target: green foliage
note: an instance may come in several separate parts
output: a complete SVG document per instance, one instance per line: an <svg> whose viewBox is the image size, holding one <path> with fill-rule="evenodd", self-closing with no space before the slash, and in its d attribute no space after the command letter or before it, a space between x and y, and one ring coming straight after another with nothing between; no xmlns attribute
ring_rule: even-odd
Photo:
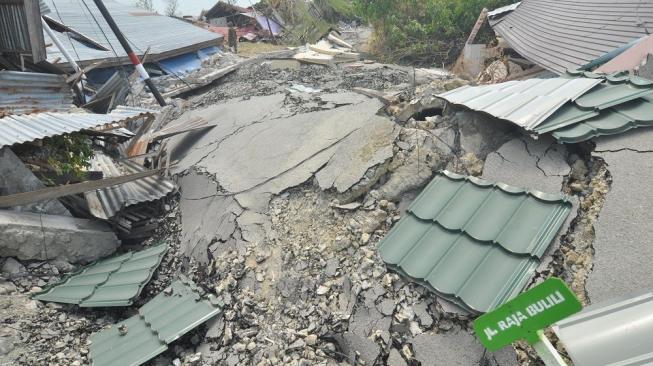
<svg viewBox="0 0 653 366"><path fill-rule="evenodd" d="M491 9L513 3L513 0L354 0L355 11L374 26L374 46L379 56L389 61L409 61L428 64L452 61L455 57L467 38L483 8Z"/></svg>
<svg viewBox="0 0 653 366"><path fill-rule="evenodd" d="M84 170L90 166L90 160L94 154L88 139L84 134L77 133L70 134L48 138L44 140L44 150L48 150L48 155L47 162L58 175L73 174L77 177L82 178L85 176Z"/></svg>

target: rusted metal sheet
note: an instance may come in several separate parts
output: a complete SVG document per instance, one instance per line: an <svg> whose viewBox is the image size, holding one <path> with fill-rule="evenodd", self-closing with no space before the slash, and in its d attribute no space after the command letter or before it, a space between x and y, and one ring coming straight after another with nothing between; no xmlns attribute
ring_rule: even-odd
<svg viewBox="0 0 653 366"><path fill-rule="evenodd" d="M59 75L39 73L8 71L0 71L0 118L9 115L17 115L35 113L50 111L69 111L73 106L73 97L71 89L66 83L65 76Z"/></svg>

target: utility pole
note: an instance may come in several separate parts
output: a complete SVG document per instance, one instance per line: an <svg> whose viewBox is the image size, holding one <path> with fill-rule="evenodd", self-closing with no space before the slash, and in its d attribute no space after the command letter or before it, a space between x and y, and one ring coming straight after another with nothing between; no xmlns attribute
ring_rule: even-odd
<svg viewBox="0 0 653 366"><path fill-rule="evenodd" d="M114 20L101 0L94 0L94 2L100 11L102 15L121 44L128 56L130 60L153 94L160 106L165 106L166 104L164 99L155 86L149 76L149 75L134 52L126 39L118 27Z"/></svg>

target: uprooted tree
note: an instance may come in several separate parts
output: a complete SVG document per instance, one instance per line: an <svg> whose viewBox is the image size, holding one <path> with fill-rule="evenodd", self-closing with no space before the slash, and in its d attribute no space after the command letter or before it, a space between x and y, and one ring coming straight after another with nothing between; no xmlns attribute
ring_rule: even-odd
<svg viewBox="0 0 653 366"><path fill-rule="evenodd" d="M453 61L462 47L475 22L483 8L491 9L512 3L514 0L353 0L357 12L374 27L374 36L372 42L372 47L381 59L386 61L428 64L447 63Z"/></svg>

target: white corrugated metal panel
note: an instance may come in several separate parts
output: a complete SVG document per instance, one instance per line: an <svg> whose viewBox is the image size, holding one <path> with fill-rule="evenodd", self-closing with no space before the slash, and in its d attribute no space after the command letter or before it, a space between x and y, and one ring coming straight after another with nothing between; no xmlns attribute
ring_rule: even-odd
<svg viewBox="0 0 653 366"><path fill-rule="evenodd" d="M522 2L516 2L516 3L505 6L495 9L491 11L487 14L489 18L493 18L506 13L514 11L521 3Z"/></svg>
<svg viewBox="0 0 653 366"><path fill-rule="evenodd" d="M581 312L554 325L553 329L565 346L575 365L580 366L588 366L617 365L621 366L648 365L653 364L653 293L647 293L639 296L624 300L619 300L606 304L592 305Z"/></svg>
<svg viewBox="0 0 653 366"><path fill-rule="evenodd" d="M43 139L43 138L66 134L109 124L120 122L125 122L137 118L143 117L151 114L151 112L139 108L119 106L117 109L108 114L76 113L37 113L28 115L10 116L4 118L0 118L0 147Z"/></svg>
<svg viewBox="0 0 653 366"><path fill-rule="evenodd" d="M69 111L73 106L73 96L70 88L66 83L64 75L11 71L0 71L0 117L7 115L15 115L49 111Z"/></svg>
<svg viewBox="0 0 653 366"><path fill-rule="evenodd" d="M521 81L513 81L497 84L478 86L466 86L438 95L449 103L462 105L470 109L484 112L501 119L507 120L528 130L532 130L567 102L573 101L603 81L602 79L582 78L551 78L549 79L532 79Z"/></svg>
<svg viewBox="0 0 653 366"><path fill-rule="evenodd" d="M136 204L158 200L168 195L176 189L175 183L159 175L155 175L134 181L90 192L84 193L92 215L102 219L111 219L123 209ZM112 159L100 152L97 152L91 161L91 169L103 172L105 178L119 176L144 171L145 169L137 164L127 161L117 163Z"/></svg>
<svg viewBox="0 0 653 366"><path fill-rule="evenodd" d="M140 56L149 48L148 61L154 61L182 54L196 51L203 48L219 45L222 41L222 36L180 20L150 12L111 0L105 0L104 3L122 32L129 41L136 54ZM80 65L87 65L95 61L104 60L104 67L120 64L130 64L125 51L92 1L81 2L76 0L45 0L52 12L48 16L97 42L110 51L101 50L83 44L60 32L56 35ZM60 58L60 66L70 68L64 57L56 47L48 47L47 52L48 62ZM46 43L53 43L46 34Z"/></svg>

